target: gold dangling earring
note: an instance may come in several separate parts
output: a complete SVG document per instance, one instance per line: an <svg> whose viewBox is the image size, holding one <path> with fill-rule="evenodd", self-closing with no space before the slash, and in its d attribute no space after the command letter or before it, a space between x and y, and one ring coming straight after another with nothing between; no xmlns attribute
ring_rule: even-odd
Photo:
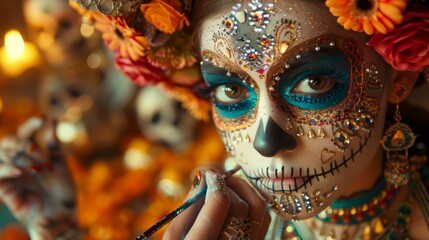
<svg viewBox="0 0 429 240"><path fill-rule="evenodd" d="M406 124L401 122L401 117L399 109L399 100L396 103L396 109L394 117L395 123L394 125L387 129L381 141L382 146L386 151L386 155L387 159L384 172L384 175L388 184L394 185L397 188L404 185L408 183L410 177L409 170L408 149L413 145L416 137L410 127Z"/></svg>

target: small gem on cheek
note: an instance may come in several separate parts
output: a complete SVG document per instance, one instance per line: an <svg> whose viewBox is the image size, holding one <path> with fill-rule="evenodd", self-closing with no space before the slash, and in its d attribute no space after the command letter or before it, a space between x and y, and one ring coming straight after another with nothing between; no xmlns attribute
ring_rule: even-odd
<svg viewBox="0 0 429 240"><path fill-rule="evenodd" d="M325 137L325 133L323 129L321 128L319 128L317 135L318 138L324 138Z"/></svg>

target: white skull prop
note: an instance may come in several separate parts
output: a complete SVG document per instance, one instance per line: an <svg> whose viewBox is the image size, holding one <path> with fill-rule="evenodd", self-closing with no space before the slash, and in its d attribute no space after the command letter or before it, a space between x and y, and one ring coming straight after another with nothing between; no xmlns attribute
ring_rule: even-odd
<svg viewBox="0 0 429 240"><path fill-rule="evenodd" d="M191 142L194 136L197 125L197 120L190 116L186 110L182 108L180 103L167 94L159 88L154 86L145 86L139 93L136 100L136 110L140 127L143 133L149 140L166 145L177 151L181 151L185 149L187 145Z"/></svg>
<svg viewBox="0 0 429 240"><path fill-rule="evenodd" d="M69 6L67 0L26 0L24 3L24 16L29 28L30 36L42 51L44 56L50 65L58 67L70 62L74 58L78 58L85 47L84 40L81 36L80 31L80 17L78 13Z"/></svg>

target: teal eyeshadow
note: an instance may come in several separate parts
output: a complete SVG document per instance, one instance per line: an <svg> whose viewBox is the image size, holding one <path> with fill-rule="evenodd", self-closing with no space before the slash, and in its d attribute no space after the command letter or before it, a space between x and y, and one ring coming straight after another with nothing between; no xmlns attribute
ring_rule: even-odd
<svg viewBox="0 0 429 240"><path fill-rule="evenodd" d="M299 108L309 110L322 110L337 105L347 96L349 87L350 75L350 65L348 59L343 56L338 54L328 55L299 67L295 68L290 72L285 75L281 76L279 87L280 96L288 103ZM315 95L298 93L292 92L301 80L313 76L324 76L337 81L332 88L327 92Z"/></svg>
<svg viewBox="0 0 429 240"><path fill-rule="evenodd" d="M249 97L244 99L240 102L232 104L225 104L217 101L213 92L212 95L212 102L214 105L219 116L223 118L235 118L243 116L255 107L257 102L257 95L253 88L248 85L249 84L244 84L240 78L231 76L231 77L226 76L222 75L203 73L204 79L210 88L214 89L219 86L227 84L237 84L241 86L244 86L249 93Z"/></svg>

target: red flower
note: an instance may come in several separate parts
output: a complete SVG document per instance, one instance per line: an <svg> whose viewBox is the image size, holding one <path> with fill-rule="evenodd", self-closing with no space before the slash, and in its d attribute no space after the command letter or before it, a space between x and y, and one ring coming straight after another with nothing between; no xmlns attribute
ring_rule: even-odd
<svg viewBox="0 0 429 240"><path fill-rule="evenodd" d="M142 57L135 61L131 60L130 58L121 56L122 55L117 55L115 62L117 67L130 79L135 83L141 86L148 84L155 84L167 80L167 79L159 68L153 66L148 62L146 58Z"/></svg>
<svg viewBox="0 0 429 240"><path fill-rule="evenodd" d="M416 4L410 4L404 16L404 19L402 23L394 28L394 30L384 35L379 33L375 34L367 44L371 46L397 71L419 71L429 64L429 9L423 6Z"/></svg>

